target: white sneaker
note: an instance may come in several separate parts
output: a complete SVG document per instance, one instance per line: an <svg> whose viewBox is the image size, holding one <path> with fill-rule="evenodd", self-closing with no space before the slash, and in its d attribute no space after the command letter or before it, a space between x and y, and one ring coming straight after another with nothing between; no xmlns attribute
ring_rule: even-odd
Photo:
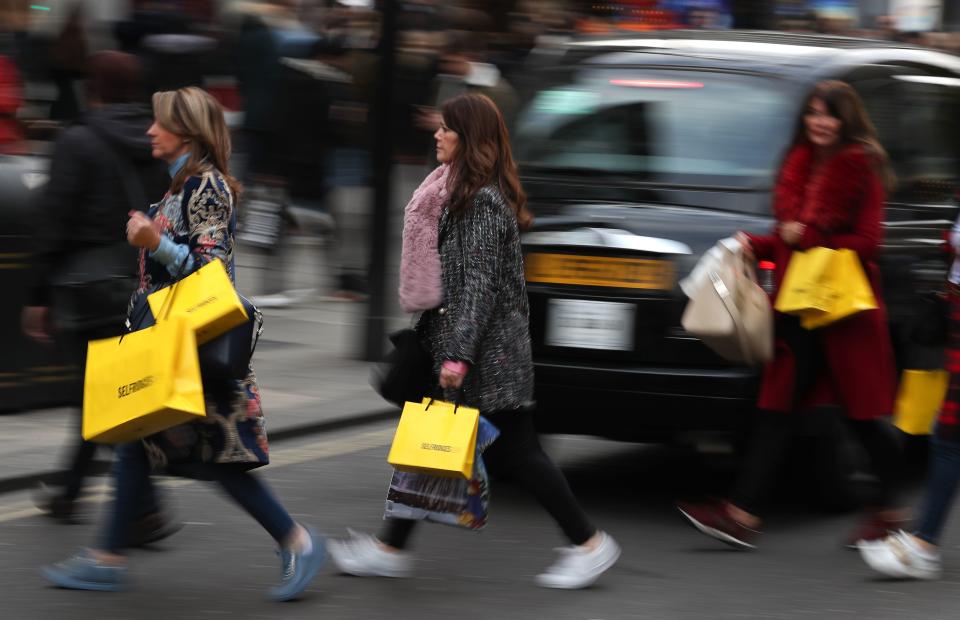
<svg viewBox="0 0 960 620"><path fill-rule="evenodd" d="M410 553L401 551L393 552L385 551L374 536L357 532L348 528L349 539L343 540L329 540L328 550L332 559L343 573L356 576L374 576L400 578L409 577L413 571L413 559Z"/></svg>
<svg viewBox="0 0 960 620"><path fill-rule="evenodd" d="M586 588L595 582L601 574L614 565L621 553L620 547L612 537L601 531L601 542L592 552L581 546L559 548L560 558L543 573L536 577L536 583L542 587L564 589L575 589Z"/></svg>
<svg viewBox="0 0 960 620"><path fill-rule="evenodd" d="M886 576L901 579L935 580L940 577L942 570L939 553L927 551L917 544L912 536L901 530L882 540L858 542L858 548L864 561L874 570Z"/></svg>

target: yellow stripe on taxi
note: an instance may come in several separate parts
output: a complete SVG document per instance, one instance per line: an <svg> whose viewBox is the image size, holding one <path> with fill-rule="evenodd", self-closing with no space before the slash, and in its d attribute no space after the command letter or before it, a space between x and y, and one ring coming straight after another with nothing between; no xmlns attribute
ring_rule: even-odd
<svg viewBox="0 0 960 620"><path fill-rule="evenodd" d="M649 290L672 290L674 283L674 266L671 261L653 259L601 257L554 253L528 253L525 258L525 273L527 282L602 287L644 289Z"/></svg>

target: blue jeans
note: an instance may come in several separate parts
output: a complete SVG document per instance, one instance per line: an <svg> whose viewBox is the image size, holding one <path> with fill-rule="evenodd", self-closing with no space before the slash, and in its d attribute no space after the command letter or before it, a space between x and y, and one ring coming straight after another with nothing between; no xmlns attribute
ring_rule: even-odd
<svg viewBox="0 0 960 620"><path fill-rule="evenodd" d="M955 496L960 478L960 442L950 441L934 437L930 439L933 443L930 466L918 529L916 535L927 542L936 546Z"/></svg>
<svg viewBox="0 0 960 620"><path fill-rule="evenodd" d="M144 499L153 497L153 487L150 475L150 465L143 443L137 442L117 447L113 472L115 483L115 498L106 529L101 536L101 548L112 553L120 553L127 545L129 525L138 517ZM230 497L248 513L256 519L280 545L293 530L296 525L286 510L259 479L250 472L227 465L213 464L197 464L190 467L189 473L194 476L212 480L220 484Z"/></svg>

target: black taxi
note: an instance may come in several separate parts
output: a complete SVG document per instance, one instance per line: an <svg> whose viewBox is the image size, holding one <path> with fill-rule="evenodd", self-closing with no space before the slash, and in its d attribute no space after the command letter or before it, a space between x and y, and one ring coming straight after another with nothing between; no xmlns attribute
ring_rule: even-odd
<svg viewBox="0 0 960 620"><path fill-rule="evenodd" d="M543 432L590 434L632 441L664 441L698 433L737 432L753 407L760 371L726 362L681 328L680 319L686 300L678 284L710 246L739 230L765 232L771 228L771 190L806 94L821 79L841 79L859 90L900 180L885 209L885 239L880 264L899 364L912 366L931 355L904 337L918 295L942 284L945 274L943 235L955 218L960 159L960 57L882 41L780 33L679 31L571 41L529 73L535 89L519 118L513 139L523 181L538 220L523 239L531 314L539 429ZM760 264L760 279L763 284L775 265Z"/></svg>

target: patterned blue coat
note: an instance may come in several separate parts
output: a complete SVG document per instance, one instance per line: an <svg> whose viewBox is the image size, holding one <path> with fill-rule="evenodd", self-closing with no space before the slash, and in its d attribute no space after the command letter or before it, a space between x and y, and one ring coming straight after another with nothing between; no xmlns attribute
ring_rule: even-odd
<svg viewBox="0 0 960 620"><path fill-rule="evenodd" d="M174 427L144 440L152 465L158 469L182 463L205 463L234 464L251 468L267 464L269 460L269 449L257 380L252 367L243 381L229 381L205 385L206 418ZM214 169L189 178L180 192L167 194L162 201L152 206L148 213L160 226L166 237L192 258L192 267L185 276L218 257L225 264L231 279L235 281L234 247L237 218L235 199L221 174ZM174 281L178 268L165 264L143 249L140 254L140 282L138 293L149 292L159 286Z"/></svg>

